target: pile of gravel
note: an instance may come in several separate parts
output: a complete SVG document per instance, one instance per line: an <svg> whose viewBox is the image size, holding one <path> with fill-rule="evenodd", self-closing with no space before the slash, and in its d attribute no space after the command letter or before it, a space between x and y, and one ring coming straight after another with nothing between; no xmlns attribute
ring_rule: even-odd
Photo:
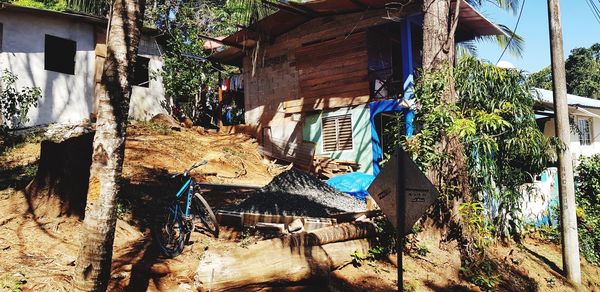
<svg viewBox="0 0 600 292"><path fill-rule="evenodd" d="M358 212L366 210L365 203L349 195L340 192L313 176L301 171L295 169L291 169L275 177L270 183L242 202L238 206L234 206L229 210L233 211L283 215L291 215L315 217L326 217L333 214L345 212Z"/></svg>

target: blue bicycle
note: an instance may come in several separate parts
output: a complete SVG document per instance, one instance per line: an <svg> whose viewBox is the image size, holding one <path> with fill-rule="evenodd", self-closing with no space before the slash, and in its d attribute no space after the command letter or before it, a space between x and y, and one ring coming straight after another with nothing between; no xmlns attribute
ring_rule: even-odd
<svg viewBox="0 0 600 292"><path fill-rule="evenodd" d="M219 233L219 226L216 218L210 206L202 196L199 186L190 175L191 171L207 163L207 160L193 164L193 165L182 173L173 175L172 179L179 177L183 178L184 183L177 193L174 199L155 217L155 221L151 228L153 238L160 251L164 256L172 258L180 254L183 250L185 245L189 240L191 233L195 228L195 221L201 223L208 232L217 238Z"/></svg>

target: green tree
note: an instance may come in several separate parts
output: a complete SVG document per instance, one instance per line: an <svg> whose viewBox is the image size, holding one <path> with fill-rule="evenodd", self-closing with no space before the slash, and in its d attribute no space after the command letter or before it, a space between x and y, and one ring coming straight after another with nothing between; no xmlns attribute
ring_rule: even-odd
<svg viewBox="0 0 600 292"><path fill-rule="evenodd" d="M583 256L591 263L600 266L600 155L595 155L581 160L577 168L576 187L577 214L578 220L578 231L580 243L580 249Z"/></svg>
<svg viewBox="0 0 600 292"><path fill-rule="evenodd" d="M565 64L566 70L567 86L568 92L577 95L599 99L600 99L600 43L596 43L589 48L578 48L571 50L570 55Z"/></svg>
<svg viewBox="0 0 600 292"><path fill-rule="evenodd" d="M552 85L553 85L551 68L552 67L548 66L537 72L533 73L529 75L529 82L535 87L548 90L553 90Z"/></svg>
<svg viewBox="0 0 600 292"><path fill-rule="evenodd" d="M598 99L600 99L600 43L596 43L589 48L576 48L571 51L569 56L565 63L567 84L567 91L571 94ZM552 73L549 65L538 72L530 74L529 78L534 87L552 90Z"/></svg>
<svg viewBox="0 0 600 292"><path fill-rule="evenodd" d="M472 200L464 203L484 203L483 194L499 203L498 217L490 218L489 226L496 226L491 231L500 236L518 235L520 224L518 220L522 196L519 187L530 180L556 159L555 147L556 142L552 139L545 137L536 125L533 107L538 98L531 93L531 88L524 74L518 71L502 69L468 56L459 60L454 70L440 70L425 77L415 88L415 93L422 104L422 109L417 116L417 123L422 130L410 139L402 138L403 146L412 154L417 163L424 167L432 166L440 168L449 163L449 155L438 150L435 145L446 135L453 137L464 147L468 177ZM455 104L447 105L439 97L448 80L454 80L458 99Z"/></svg>

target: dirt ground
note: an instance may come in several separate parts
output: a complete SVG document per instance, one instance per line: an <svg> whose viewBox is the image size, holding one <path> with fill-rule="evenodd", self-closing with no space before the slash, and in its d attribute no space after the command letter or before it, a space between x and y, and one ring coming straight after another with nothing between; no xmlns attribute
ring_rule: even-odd
<svg viewBox="0 0 600 292"><path fill-rule="evenodd" d="M168 174L181 171L196 161L205 159L210 162L193 174L198 181L259 186L267 184L281 169L260 157L254 140L244 135L225 135L201 133L192 129L183 129L179 132L148 123L140 123L129 127L124 170L125 185L118 206L119 219L115 239L110 291L193 291L193 277L199 261L206 250L225 252L250 244L255 238L242 231L222 227L220 238L216 239L203 232L194 232L183 253L174 259L162 259L152 244L148 229L153 200L162 196L170 196L174 187L168 179ZM24 143L0 156L0 291L69 291L79 244L80 220L68 218L35 218L28 209L27 196L20 190L34 177L39 154L39 143ZM499 291L569 291L573 290L560 274L560 246L536 239L528 239L521 245L498 245L491 248L493 259L498 265ZM480 288L460 277L460 259L455 245L441 246L436 235L422 234L419 239L420 252L404 256L404 282L406 291L480 291ZM383 261L362 261L359 267L350 264L330 274L328 283L311 283L301 287L289 287L283 290L330 291L391 291L396 289L397 281L396 259L394 255ZM244 191L228 192L216 190L205 194L209 202L215 209L241 201L248 196ZM587 264L583 259L584 286L586 291L600 291L600 268Z"/></svg>

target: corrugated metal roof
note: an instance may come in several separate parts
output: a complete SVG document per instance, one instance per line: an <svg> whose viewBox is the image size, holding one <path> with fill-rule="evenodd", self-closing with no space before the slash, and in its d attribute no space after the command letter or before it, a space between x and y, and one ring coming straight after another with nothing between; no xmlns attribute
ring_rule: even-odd
<svg viewBox="0 0 600 292"><path fill-rule="evenodd" d="M600 109L600 100L569 94L567 94L567 102L569 106L576 106L586 108ZM543 89L535 88L534 90L537 92L542 102L547 105L553 105L553 91Z"/></svg>
<svg viewBox="0 0 600 292"><path fill-rule="evenodd" d="M289 3L289 7L297 8L298 11L280 9L274 13L254 23L247 28L234 33L223 40L224 43L231 43L250 48L254 46L258 37L255 31L260 31L274 38L295 28L311 19L324 16L357 12L371 9L384 9L386 5L396 3L389 0L314 0L301 3ZM490 35L498 35L505 34L500 28L482 15L474 8L463 0L460 4L459 21L459 25L456 33L458 42L472 39L477 36ZM222 63L239 65L242 54L242 50L238 48L229 48L210 57ZM412 6L421 5L421 1L417 1L409 5Z"/></svg>

